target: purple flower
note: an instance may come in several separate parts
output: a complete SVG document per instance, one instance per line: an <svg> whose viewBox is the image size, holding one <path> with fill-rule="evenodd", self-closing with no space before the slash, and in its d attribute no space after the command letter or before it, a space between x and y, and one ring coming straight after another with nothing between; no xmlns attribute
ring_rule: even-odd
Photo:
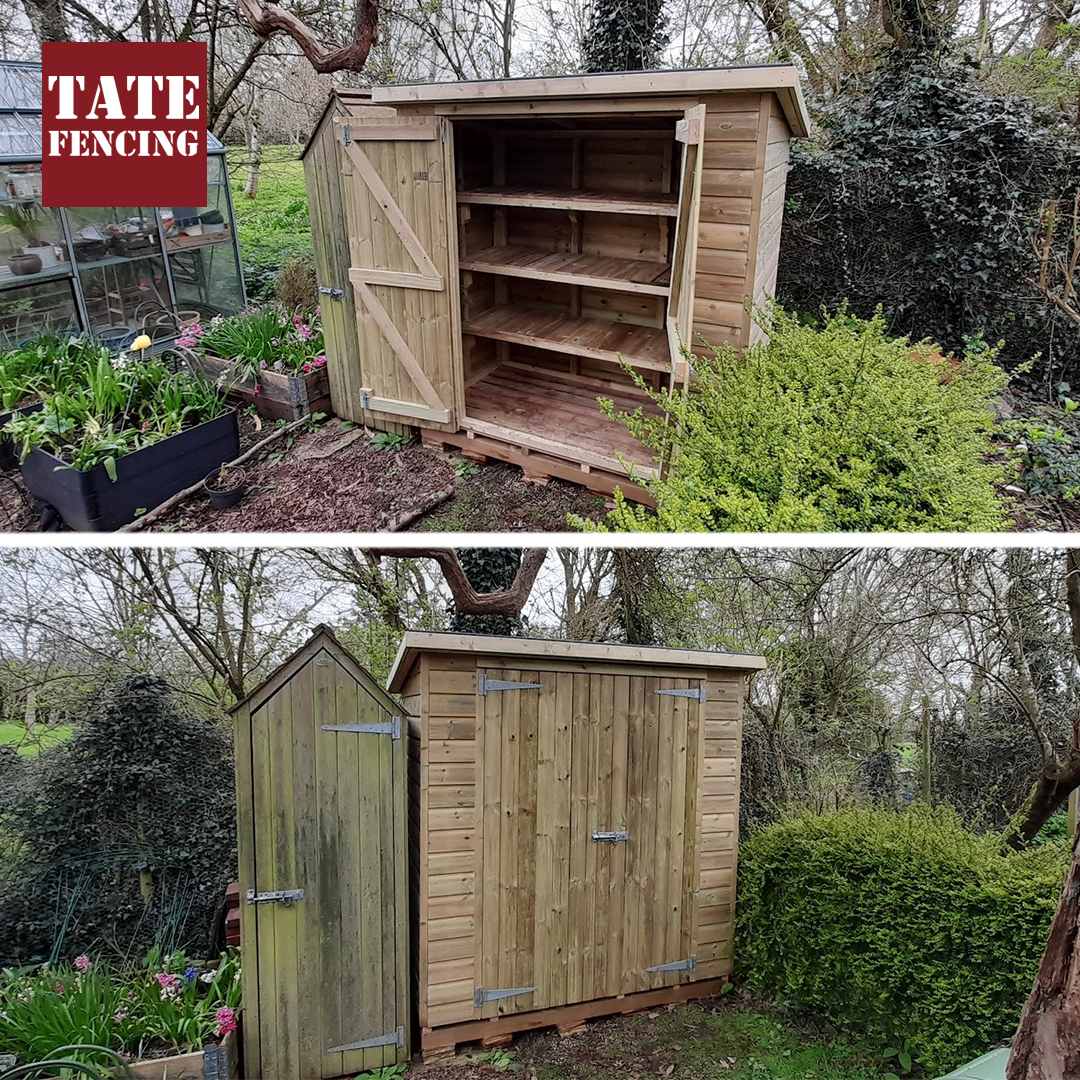
<svg viewBox="0 0 1080 1080"><path fill-rule="evenodd" d="M189 966L184 973L185 980L192 981L197 977L198 973L197 967Z"/></svg>
<svg viewBox="0 0 1080 1080"><path fill-rule="evenodd" d="M275 337L271 339L271 344L275 346L280 346L280 339Z"/></svg>
<svg viewBox="0 0 1080 1080"><path fill-rule="evenodd" d="M265 360L261 360L260 363L260 368L265 369L267 366L267 361Z"/></svg>

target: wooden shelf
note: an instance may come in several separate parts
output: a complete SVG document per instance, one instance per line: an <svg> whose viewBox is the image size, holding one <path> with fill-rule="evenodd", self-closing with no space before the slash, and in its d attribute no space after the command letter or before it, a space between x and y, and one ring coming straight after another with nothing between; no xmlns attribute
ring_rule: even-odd
<svg viewBox="0 0 1080 1080"><path fill-rule="evenodd" d="M166 250L171 252L198 249L224 243L232 243L232 229L227 225L222 232L179 236L166 238Z"/></svg>
<svg viewBox="0 0 1080 1080"><path fill-rule="evenodd" d="M457 197L459 203L589 211L675 217L678 211L677 199L674 195L660 194L610 192L586 190L536 189L502 187L486 187L467 191L459 191Z"/></svg>
<svg viewBox="0 0 1080 1080"><path fill-rule="evenodd" d="M630 323L527 310L510 305L499 305L478 314L465 322L462 332L475 336L615 363L623 359L634 367L647 370L670 371L672 362L665 330Z"/></svg>
<svg viewBox="0 0 1080 1080"><path fill-rule="evenodd" d="M544 371L525 364L505 363L466 390L466 407L461 426L475 434L625 476L625 467L618 461L619 456L634 463L640 476L655 475L655 463L651 453L620 424L603 416L596 401L600 396L612 399L619 410L629 412L641 407L647 415L659 415L657 407L634 386Z"/></svg>
<svg viewBox="0 0 1080 1080"><path fill-rule="evenodd" d="M670 269L665 263L562 252L539 251L521 247L491 247L458 260L461 269L504 276L543 280L631 293L665 296L669 294Z"/></svg>

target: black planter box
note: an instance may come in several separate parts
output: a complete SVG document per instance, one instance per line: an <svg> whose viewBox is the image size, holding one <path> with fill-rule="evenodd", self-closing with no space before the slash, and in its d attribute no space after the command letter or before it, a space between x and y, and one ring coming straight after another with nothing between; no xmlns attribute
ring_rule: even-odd
<svg viewBox="0 0 1080 1080"><path fill-rule="evenodd" d="M0 472L18 467L17 446L13 440L2 433L3 427L17 415L34 413L41 410L43 406L39 401L17 409L6 411L0 411Z"/></svg>
<svg viewBox="0 0 1080 1080"><path fill-rule="evenodd" d="M201 481L207 474L239 456L239 431L236 411L230 409L221 416L118 459L116 482L111 481L102 464L84 473L66 466L53 455L38 448L32 449L22 463L22 475L29 492L53 507L68 526L75 530L99 532L113 531L134 520L139 509L151 510L178 492Z"/></svg>

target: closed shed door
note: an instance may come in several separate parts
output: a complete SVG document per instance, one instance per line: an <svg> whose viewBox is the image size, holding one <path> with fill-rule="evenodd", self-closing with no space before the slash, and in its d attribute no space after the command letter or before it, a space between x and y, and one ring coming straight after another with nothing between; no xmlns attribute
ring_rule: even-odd
<svg viewBox="0 0 1080 1080"><path fill-rule="evenodd" d="M691 976L693 898L697 875L698 742L701 725L700 681L613 674L483 669L478 730L483 808L482 885L477 998L478 1015L495 1016L602 998L675 983Z"/></svg>
<svg viewBox="0 0 1080 1080"><path fill-rule="evenodd" d="M245 952L244 965L257 964L257 1001L245 1001L245 1023L259 1023L260 1074L266 1078L323 1078L351 1074L397 1062L404 1038L404 943L397 900L401 817L396 811L404 780L394 718L324 649L251 715L251 783L253 807L255 904L245 908L244 919L254 919L254 957ZM294 898L273 896L294 890Z"/></svg>

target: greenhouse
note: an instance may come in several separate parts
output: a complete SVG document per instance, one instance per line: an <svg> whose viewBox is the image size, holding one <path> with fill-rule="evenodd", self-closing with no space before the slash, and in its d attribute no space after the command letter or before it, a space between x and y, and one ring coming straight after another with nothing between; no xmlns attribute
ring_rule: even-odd
<svg viewBox="0 0 1080 1080"><path fill-rule="evenodd" d="M224 146L207 132L207 193L204 207L144 207L46 208L41 205L42 128L41 123L41 65L36 63L1 61L0 72L0 348L9 348L47 331L88 331L97 339L123 349L140 333L148 333L155 342L173 338L183 326L240 311L246 302Z"/></svg>

